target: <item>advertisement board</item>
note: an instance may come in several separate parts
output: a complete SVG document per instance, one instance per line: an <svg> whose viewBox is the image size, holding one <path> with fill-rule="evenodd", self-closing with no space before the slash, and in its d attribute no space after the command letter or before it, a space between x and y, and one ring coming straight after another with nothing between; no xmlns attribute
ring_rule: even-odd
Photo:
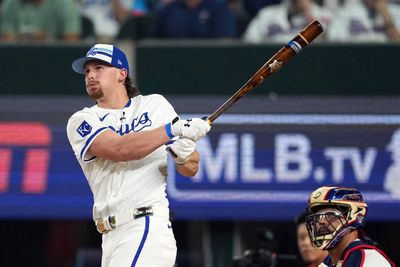
<svg viewBox="0 0 400 267"><path fill-rule="evenodd" d="M217 120L208 136L198 142L197 147L201 154L200 170L194 178L183 177L175 171L173 161L169 162L168 192L172 211L177 219L236 220L290 220L305 207L309 193L319 186L335 184L359 188L369 204L369 219L374 220L400 220L400 214L392 211L400 209L400 115L386 114L225 114ZM0 218L91 218L92 194L67 140L64 121L50 120L39 116L40 120L28 120L0 121ZM182 117L195 117L201 114L183 114Z"/></svg>
<svg viewBox="0 0 400 267"><path fill-rule="evenodd" d="M300 210L305 208L310 192L322 185L339 185L359 188L369 204L369 217L376 219L399 219L393 211L400 205L399 161L400 143L399 115L364 115L346 114L336 115L328 114L244 115L236 114L223 116L218 124L214 126L211 134L197 143L202 156L200 172L191 180L169 171L176 175L169 177L169 194L175 205L188 207L182 215L194 214L201 217L222 219L226 217L239 219L243 218L262 219L290 219Z"/></svg>

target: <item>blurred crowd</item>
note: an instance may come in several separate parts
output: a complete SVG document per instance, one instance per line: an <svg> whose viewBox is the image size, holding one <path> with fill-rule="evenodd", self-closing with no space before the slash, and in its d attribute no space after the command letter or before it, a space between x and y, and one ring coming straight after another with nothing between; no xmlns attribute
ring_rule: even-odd
<svg viewBox="0 0 400 267"><path fill-rule="evenodd" d="M319 42L400 42L400 0L0 0L0 40L4 42L61 41L73 42L89 40L95 42L123 39L137 40L144 39L211 39L240 40L251 43L283 43L289 40L314 19L319 20L325 29L323 36L319 38Z"/></svg>

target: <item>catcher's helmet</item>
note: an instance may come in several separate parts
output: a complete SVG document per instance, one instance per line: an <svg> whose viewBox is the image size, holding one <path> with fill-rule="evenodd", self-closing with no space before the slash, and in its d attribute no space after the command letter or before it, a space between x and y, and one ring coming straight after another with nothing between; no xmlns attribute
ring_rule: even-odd
<svg viewBox="0 0 400 267"><path fill-rule="evenodd" d="M367 205L358 189L332 186L325 186L317 189L310 196L307 210L309 215L306 218L306 226L313 246L322 249L329 249L335 247L342 238L350 232L363 227L365 224L365 218L367 210Z"/></svg>

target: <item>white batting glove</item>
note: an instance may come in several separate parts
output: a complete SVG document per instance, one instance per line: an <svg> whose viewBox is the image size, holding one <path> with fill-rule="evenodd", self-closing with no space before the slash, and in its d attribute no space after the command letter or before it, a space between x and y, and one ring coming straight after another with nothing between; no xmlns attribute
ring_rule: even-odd
<svg viewBox="0 0 400 267"><path fill-rule="evenodd" d="M171 151L172 149L173 158L177 164L183 165L184 164L189 160L189 156L194 152L196 147L196 143L190 139L186 138L179 138L170 145L168 147Z"/></svg>
<svg viewBox="0 0 400 267"><path fill-rule="evenodd" d="M171 123L166 125L166 130L167 134L170 138L175 137L183 137L188 138L194 141L196 141L205 136L209 131L212 127L204 120L199 118L195 118L183 120L180 120L177 116Z"/></svg>

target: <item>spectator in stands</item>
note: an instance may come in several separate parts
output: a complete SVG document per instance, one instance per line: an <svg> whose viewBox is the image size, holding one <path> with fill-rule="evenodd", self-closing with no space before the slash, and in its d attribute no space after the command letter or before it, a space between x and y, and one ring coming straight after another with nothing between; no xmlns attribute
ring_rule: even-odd
<svg viewBox="0 0 400 267"><path fill-rule="evenodd" d="M258 11L267 6L272 5L279 4L283 1L281 0L242 0L244 10L252 17L254 17L258 12Z"/></svg>
<svg viewBox="0 0 400 267"><path fill-rule="evenodd" d="M235 38L235 22L233 14L228 7L226 2L222 1L208 0L176 0L165 6L157 13L156 32L155 36L159 38L184 39L190 39L194 38L198 39L219 38Z"/></svg>
<svg viewBox="0 0 400 267"><path fill-rule="evenodd" d="M284 0L281 4L277 5L267 6L260 10L256 17L251 20L243 36L243 39L248 42L258 43L267 42L283 43L287 42L314 19L318 19L325 28L331 22L331 14L328 10L321 7L311 0Z"/></svg>
<svg viewBox="0 0 400 267"><path fill-rule="evenodd" d="M121 24L131 16L141 16L147 13L147 6L145 0L76 0L81 14L89 18L93 23L95 30L96 36L101 40L107 41L114 38L118 34Z"/></svg>
<svg viewBox="0 0 400 267"><path fill-rule="evenodd" d="M81 27L81 23L78 11L73 0L3 0L1 7L1 15L2 19L1 26L1 40L6 41L51 41L55 40L76 41L80 39Z"/></svg>
<svg viewBox="0 0 400 267"><path fill-rule="evenodd" d="M296 217L295 221L297 228L297 240L298 250L300 254L302 259L307 265L307 267L316 267L320 265L328 255L328 251L318 249L313 247L310 240L306 226L305 219L306 221L306 212L303 212Z"/></svg>
<svg viewBox="0 0 400 267"><path fill-rule="evenodd" d="M340 11L332 22L327 33L327 37L329 41L340 42L377 42L400 41L400 8L398 4L388 3L388 0L353 0L347 2Z"/></svg>

